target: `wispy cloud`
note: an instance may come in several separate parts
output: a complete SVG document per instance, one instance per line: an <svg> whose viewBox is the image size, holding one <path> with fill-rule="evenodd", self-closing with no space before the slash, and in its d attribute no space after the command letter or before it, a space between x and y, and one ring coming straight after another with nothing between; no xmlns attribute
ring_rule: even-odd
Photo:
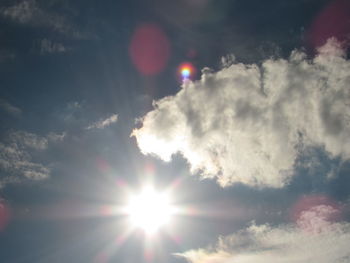
<svg viewBox="0 0 350 263"><path fill-rule="evenodd" d="M36 0L21 0L17 4L0 9L0 13L2 16L18 23L32 26L43 27L49 28L57 32L77 38L81 38L85 36L73 27L72 23L69 22L66 18L62 16L48 11L42 8Z"/></svg>
<svg viewBox="0 0 350 263"><path fill-rule="evenodd" d="M348 247L350 240L350 224L346 222L332 223L324 231L317 233L310 233L292 225L283 225L276 227L272 227L268 225L252 226L248 228L230 236L220 238L216 246L211 248L187 251L187 252L175 255L186 259L188 262L195 263L261 263L265 262L304 263L342 263L349 262L350 254Z"/></svg>
<svg viewBox="0 0 350 263"><path fill-rule="evenodd" d="M261 66L255 64L247 65L239 63L228 65L216 73L209 70L204 70L200 81L185 81L181 90L174 96L166 97L154 103L154 110L148 113L142 120L143 127L132 131L143 154L153 154L168 162L173 154L180 153L188 160L192 173L198 173L205 178L216 178L222 186L241 183L257 187L284 187L291 179L296 159L302 151L308 147L319 147L327 152L329 156L350 159L350 142L348 138L350 131L350 89L350 62L346 57L340 43L331 38L325 46L321 47L318 54L312 59L308 59L305 53L297 50L293 51L289 59L270 59L263 62Z"/></svg>
<svg viewBox="0 0 350 263"><path fill-rule="evenodd" d="M36 3L34 0L26 0L20 2L16 5L1 9L3 15L21 23L30 23L38 13L41 14L41 11L37 8Z"/></svg>
<svg viewBox="0 0 350 263"><path fill-rule="evenodd" d="M61 142L66 138L67 134L66 132L58 133L50 132L47 136L48 141L55 142L53 143L60 142Z"/></svg>
<svg viewBox="0 0 350 263"><path fill-rule="evenodd" d="M40 54L45 55L45 54L62 53L67 52L69 49L61 43L54 42L50 40L45 38L40 41L40 47L39 45L40 50Z"/></svg>
<svg viewBox="0 0 350 263"><path fill-rule="evenodd" d="M111 125L112 124L117 122L118 120L118 115L116 114L114 114L109 117L105 119L102 119L90 125L86 128L87 130L94 129L102 129Z"/></svg>
<svg viewBox="0 0 350 263"><path fill-rule="evenodd" d="M1 108L10 114L17 117L21 115L22 114L22 110L19 108L2 99L0 99L0 108Z"/></svg>
<svg viewBox="0 0 350 263"><path fill-rule="evenodd" d="M72 101L63 106L60 110L56 112L58 118L66 124L72 125L76 125L81 126L82 122L86 125L85 121L81 120L86 118L85 117L84 113L86 107L84 102L82 102Z"/></svg>
<svg viewBox="0 0 350 263"><path fill-rule="evenodd" d="M14 52L10 50L4 49L0 49L0 63L6 62L15 58L16 56Z"/></svg>
<svg viewBox="0 0 350 263"><path fill-rule="evenodd" d="M39 136L35 134L24 131L13 131L8 134L7 138L0 142L0 188L9 183L21 182L25 179L34 180L42 180L47 178L50 176L51 170L47 165L34 158L38 153L46 151L50 143L55 143L63 140L65 134L61 134L51 133L45 137Z"/></svg>
<svg viewBox="0 0 350 263"><path fill-rule="evenodd" d="M31 133L24 131L18 131L10 133L9 138L11 142L15 144L21 148L28 148L36 150L44 150L48 147L48 142L47 138L38 136L32 133Z"/></svg>

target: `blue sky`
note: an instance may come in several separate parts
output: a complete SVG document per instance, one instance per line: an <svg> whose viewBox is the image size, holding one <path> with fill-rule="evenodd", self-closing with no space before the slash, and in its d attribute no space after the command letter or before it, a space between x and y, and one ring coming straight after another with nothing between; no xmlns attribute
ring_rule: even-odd
<svg viewBox="0 0 350 263"><path fill-rule="evenodd" d="M131 1L5 0L0 6L0 262L188 262L192 263L281 262L349 262L350 226L349 222L350 96L349 88L350 72L349 50L350 22L350 5L346 0L244 1L185 0L177 1L159 0ZM151 182L160 193L170 188L173 202L185 211L173 216L173 223L161 228L151 239L138 227L124 235L130 224L127 216L119 211L127 204L128 195L137 192ZM181 78L181 65L187 65L191 71L190 77Z"/></svg>

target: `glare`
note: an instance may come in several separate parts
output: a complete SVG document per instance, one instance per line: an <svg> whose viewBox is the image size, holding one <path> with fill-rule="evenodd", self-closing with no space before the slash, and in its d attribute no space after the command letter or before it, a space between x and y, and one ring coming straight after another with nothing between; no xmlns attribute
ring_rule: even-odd
<svg viewBox="0 0 350 263"><path fill-rule="evenodd" d="M168 193L161 193L157 192L151 187L147 187L142 190L140 194L131 197L128 204L126 208L126 212L129 217L129 221L132 226L143 230L147 234L153 234L157 232L160 228L170 223L171 218L174 213L174 209L170 202Z"/></svg>
<svg viewBox="0 0 350 263"><path fill-rule="evenodd" d="M178 72L183 81L194 78L195 72L195 68L192 63L188 62L183 62L185 63L180 64L178 68Z"/></svg>
<svg viewBox="0 0 350 263"><path fill-rule="evenodd" d="M181 70L181 75L182 73L183 78L188 78L190 76L191 72L190 68L186 67Z"/></svg>

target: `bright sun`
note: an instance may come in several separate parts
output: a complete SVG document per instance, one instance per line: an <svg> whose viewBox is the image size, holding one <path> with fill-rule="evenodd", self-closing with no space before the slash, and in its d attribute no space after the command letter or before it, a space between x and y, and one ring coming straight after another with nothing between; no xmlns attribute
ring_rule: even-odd
<svg viewBox="0 0 350 263"><path fill-rule="evenodd" d="M159 230L163 226L169 223L171 218L174 213L174 209L170 202L169 197L167 193L161 193L157 192L151 187L145 187L140 194L131 197L127 206L126 207L126 212L133 227L142 229L145 233L149 234L153 234Z"/></svg>

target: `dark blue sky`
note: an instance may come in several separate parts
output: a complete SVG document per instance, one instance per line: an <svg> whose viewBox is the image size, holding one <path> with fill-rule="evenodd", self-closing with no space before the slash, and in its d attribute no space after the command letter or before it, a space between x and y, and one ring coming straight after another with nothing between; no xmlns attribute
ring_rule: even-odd
<svg viewBox="0 0 350 263"><path fill-rule="evenodd" d="M219 237L242 231L253 224L277 226L287 224L304 225L305 213L311 211L327 222L349 222L349 154L348 149L349 113L347 108L333 109L331 105L349 105L345 87L349 80L346 70L350 29L350 6L346 0L270 0L266 1L250 0L179 0L79 1L57 0L2 0L0 7L0 262L186 262L211 262L209 257L173 256L194 249L205 248L216 243ZM288 158L275 161L273 153L263 155L279 169L276 181L267 182L255 175L246 179L242 173L225 186L219 185L228 175L222 157L233 148L242 146L239 142L231 144L231 137L223 138L225 151L218 147L205 148L211 141L202 138L211 132L202 127L201 113L196 110L195 96L188 94L188 101L183 100L178 68L183 61L192 63L197 72L191 81L199 88L225 86L230 76L221 77L232 63L243 63L247 69L254 63L268 80L270 72L284 66L273 67L280 59L291 65L300 63L288 59L293 50L303 50L305 63L316 65L317 48L325 44L331 36L342 42L342 62L330 66L336 69L341 63L345 73L333 81L331 70L315 80L325 81L325 85L315 84L316 89L337 86L337 95L325 95L322 104L326 110L321 111L325 132L319 136L309 132L314 115L303 117L312 101L300 102L297 109L289 107L281 123L287 122L291 111L304 112L292 120L296 126L291 148L279 151L294 152ZM154 250L154 258L147 260L143 235L138 230L120 245L116 240L125 229L125 217L103 213L104 208L125 203L125 184L136 190L150 176L159 190L178 182L174 192L174 201L202 212L195 215L180 216L170 231L176 238L162 230L154 243L160 247ZM171 162L164 162L156 149L142 148L140 136L130 137L132 130L150 126L150 131L167 141L172 141L175 135L169 130L178 123L181 116L187 116L188 137L198 138L190 143L202 155L216 153L210 162L222 164L214 173L205 174L206 163L192 173L193 161L181 147ZM169 44L168 57L164 60L159 39L151 40L152 47L148 51L145 43L152 37L150 32L139 48L146 52L151 64L163 59L164 65L154 72L144 74L132 57L131 45L135 32L146 24L156 28ZM220 109L214 115L216 131L225 128L227 106L223 98L202 94L205 100L199 101L204 113L210 113L213 99ZM151 103L167 96L184 108L180 118L173 112L160 112L155 125L150 114L148 124L141 118L159 109ZM257 122L264 117L243 103L256 99L253 94L242 91L242 98L229 103L242 120L251 117ZM285 81L296 87L313 82L305 77L302 67L288 71ZM213 254L212 262L236 262L228 255L238 248L230 245L222 249L226 254L222 255L214 248L203 254ZM278 107L294 100L293 93L287 93L271 112L285 111ZM327 217L314 207L337 210L336 216ZM209 81L200 71L205 67L211 68L215 77ZM232 54L236 61L223 66L221 58ZM246 80L242 72L242 80L232 80L233 85L245 86ZM261 126L256 126L256 134L265 134ZM266 136L265 141L278 142L277 138ZM263 142L254 153L266 150ZM281 137L281 146L291 138ZM264 66L269 60L273 65L269 68ZM271 127L283 129L275 122ZM246 157L244 146L239 152ZM330 64L324 63L312 72ZM144 156L140 150L152 153ZM277 72L271 79L279 78ZM240 252L248 245L241 245Z"/></svg>

